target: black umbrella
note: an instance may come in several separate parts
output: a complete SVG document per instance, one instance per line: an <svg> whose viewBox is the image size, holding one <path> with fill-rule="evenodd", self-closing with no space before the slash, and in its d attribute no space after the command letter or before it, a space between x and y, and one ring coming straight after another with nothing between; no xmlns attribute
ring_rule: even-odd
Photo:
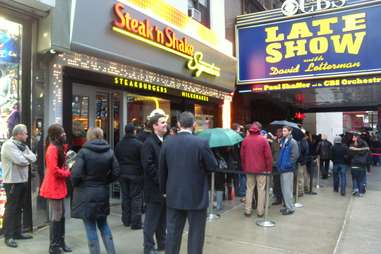
<svg viewBox="0 0 381 254"><path fill-rule="evenodd" d="M304 133L300 127L295 123L284 120L279 120L281 121L274 121L270 123L270 126L277 129L282 127L287 126L292 128L292 135L295 140L299 141L303 139L304 137Z"/></svg>

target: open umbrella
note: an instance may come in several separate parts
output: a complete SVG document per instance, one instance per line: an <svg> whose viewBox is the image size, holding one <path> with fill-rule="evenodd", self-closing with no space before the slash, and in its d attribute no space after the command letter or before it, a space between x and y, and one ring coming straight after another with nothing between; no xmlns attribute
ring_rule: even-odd
<svg viewBox="0 0 381 254"><path fill-rule="evenodd" d="M238 133L231 129L223 128L210 128L212 129L207 129L196 134L199 136L208 140L209 142L209 147L211 148L222 147L233 146L241 142L243 139Z"/></svg>
<svg viewBox="0 0 381 254"><path fill-rule="evenodd" d="M288 126L292 128L292 135L294 139L299 141L303 139L304 135L304 134L302 130L296 123L287 121L286 120L283 120L279 121L274 121L270 123L270 127L271 126L274 128L281 128L285 126Z"/></svg>

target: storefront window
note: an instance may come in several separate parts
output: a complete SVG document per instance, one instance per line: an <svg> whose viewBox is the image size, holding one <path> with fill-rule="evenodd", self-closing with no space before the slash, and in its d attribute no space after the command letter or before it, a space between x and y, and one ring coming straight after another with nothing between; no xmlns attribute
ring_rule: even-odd
<svg viewBox="0 0 381 254"><path fill-rule="evenodd" d="M20 112L21 108L20 100L21 88L21 54L22 30L22 25L2 18L0 18L0 149L2 143L11 136L13 127L21 122L21 117ZM1 161L0 163L0 233L1 233L3 225L4 206L6 201L5 193L2 187L2 172Z"/></svg>
<svg viewBox="0 0 381 254"><path fill-rule="evenodd" d="M170 102L171 101L160 98L147 96L143 96L130 94L128 96L128 103L127 107L128 117L128 123L132 122L137 126L143 126L146 118L153 110L158 108L163 109L165 113L169 115L171 111Z"/></svg>
<svg viewBox="0 0 381 254"><path fill-rule="evenodd" d="M13 127L20 122L20 114L21 106L20 102L21 86L21 51L20 53L22 37L22 25L2 18L0 21L0 142L1 142L10 137Z"/></svg>
<svg viewBox="0 0 381 254"><path fill-rule="evenodd" d="M213 106L207 105L203 105L195 104L195 110L196 128L196 132L202 131L209 128L214 128L215 126L215 110Z"/></svg>

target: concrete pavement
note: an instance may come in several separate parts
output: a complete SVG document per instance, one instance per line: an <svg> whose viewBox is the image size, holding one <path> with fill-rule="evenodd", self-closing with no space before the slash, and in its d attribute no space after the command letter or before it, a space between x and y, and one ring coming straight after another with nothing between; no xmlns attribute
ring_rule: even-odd
<svg viewBox="0 0 381 254"><path fill-rule="evenodd" d="M357 253L376 254L381 253L381 247L378 243L378 237L381 232L381 217L379 213L381 209L381 168L374 168L373 173L369 178L369 186L367 194L362 198L352 198L349 188L347 197L341 197L338 193L334 193L330 187L332 179L323 182L324 187L318 190L319 196L304 196L299 200L305 206L297 210L295 214L290 216L282 216L279 212L280 205L271 207L269 212L270 218L276 222L276 226L272 228L259 228L255 223L257 219L254 214L250 219L243 216L244 208L238 201L225 203L226 210L220 219L208 223L207 227L204 253L209 254L255 253L276 254L284 253L297 254L346 254ZM113 211L109 219L109 223L112 227L117 253L129 253L138 254L143 253L142 248L143 238L142 231L133 231L123 226L120 222L120 207L113 207ZM18 241L20 248L12 249L5 247L3 241L0 241L0 253L13 254L27 253L32 254L47 253L48 245L48 227L34 232L34 240ZM67 241L74 249L74 253L83 254L88 252L84 229L81 221L71 219L67 226ZM182 246L182 253L187 253L186 248L187 235L185 231Z"/></svg>

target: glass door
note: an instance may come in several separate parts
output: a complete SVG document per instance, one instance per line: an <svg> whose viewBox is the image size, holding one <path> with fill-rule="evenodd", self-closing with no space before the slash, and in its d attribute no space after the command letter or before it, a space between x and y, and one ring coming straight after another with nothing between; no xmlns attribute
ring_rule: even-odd
<svg viewBox="0 0 381 254"><path fill-rule="evenodd" d="M78 151L86 141L86 133L89 128L98 127L102 129L104 133L104 138L110 145L113 150L121 138L122 115L122 93L111 90L100 89L97 87L79 84L73 84L72 111L72 123L71 140L70 148L74 150ZM111 184L110 195L112 199L112 203L116 204L120 204L120 187L118 182Z"/></svg>

